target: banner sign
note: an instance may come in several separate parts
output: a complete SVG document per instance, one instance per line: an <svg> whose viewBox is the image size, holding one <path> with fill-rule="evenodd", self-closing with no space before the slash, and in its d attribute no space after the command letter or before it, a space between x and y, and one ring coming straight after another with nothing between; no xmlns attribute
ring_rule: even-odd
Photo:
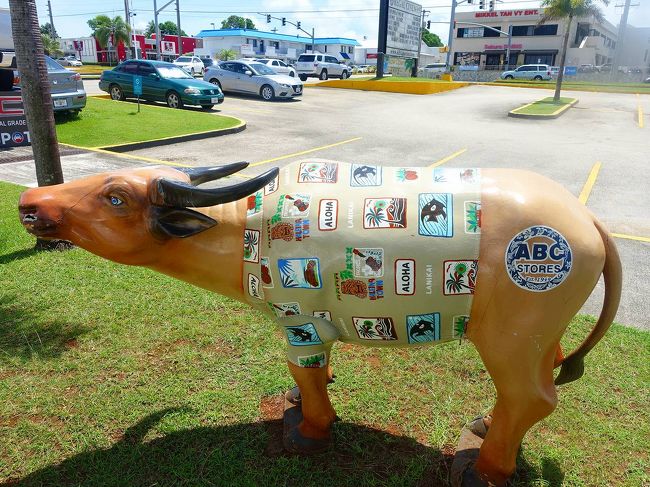
<svg viewBox="0 0 650 487"><path fill-rule="evenodd" d="M0 92L0 148L4 148L30 145L30 137L24 112L21 96L15 92Z"/></svg>
<svg viewBox="0 0 650 487"><path fill-rule="evenodd" d="M134 95L138 96L138 97L142 96L142 76L136 76L138 75L134 76L133 77L133 89Z"/></svg>
<svg viewBox="0 0 650 487"><path fill-rule="evenodd" d="M380 9L379 42L378 51L391 56L410 58L417 58L421 40L422 6L409 0L381 0Z"/></svg>

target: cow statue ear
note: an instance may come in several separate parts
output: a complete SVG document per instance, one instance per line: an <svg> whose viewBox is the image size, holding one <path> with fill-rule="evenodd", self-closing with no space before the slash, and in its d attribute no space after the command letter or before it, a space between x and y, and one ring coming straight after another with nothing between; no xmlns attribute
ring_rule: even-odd
<svg viewBox="0 0 650 487"><path fill-rule="evenodd" d="M153 233L161 237L183 238L192 236L217 225L217 221L203 214L189 209L181 208L152 207L152 229Z"/></svg>

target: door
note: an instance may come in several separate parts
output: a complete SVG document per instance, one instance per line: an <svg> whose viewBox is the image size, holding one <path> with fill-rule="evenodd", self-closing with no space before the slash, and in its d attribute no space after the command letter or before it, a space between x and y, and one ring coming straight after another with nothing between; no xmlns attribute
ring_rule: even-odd
<svg viewBox="0 0 650 487"><path fill-rule="evenodd" d="M255 75L251 76L247 75L246 72L251 70L250 67L242 63L233 63L235 72L236 82L236 90L244 92L257 94L258 91L256 83Z"/></svg>
<svg viewBox="0 0 650 487"><path fill-rule="evenodd" d="M133 97L133 76L137 74L138 63L132 62L126 62L113 70L114 76L113 80L119 85L126 97Z"/></svg>
<svg viewBox="0 0 650 487"><path fill-rule="evenodd" d="M159 76L152 64L144 62L139 63L137 74L142 77L142 98L148 100L156 100L165 101L165 92L163 80L159 78Z"/></svg>
<svg viewBox="0 0 650 487"><path fill-rule="evenodd" d="M328 64L329 62L328 71L329 75L337 76L341 76L342 74L343 69L342 67L339 63L337 59L331 56L326 56L325 59Z"/></svg>
<svg viewBox="0 0 650 487"><path fill-rule="evenodd" d="M227 62L220 65L221 69L217 70L215 74L221 85L223 91L233 91L236 79L235 77L234 66L235 63L231 62Z"/></svg>

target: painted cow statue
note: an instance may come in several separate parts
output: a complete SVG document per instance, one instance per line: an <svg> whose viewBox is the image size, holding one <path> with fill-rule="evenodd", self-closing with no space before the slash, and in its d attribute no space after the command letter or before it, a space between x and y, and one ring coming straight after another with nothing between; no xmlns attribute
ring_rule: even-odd
<svg viewBox="0 0 650 487"><path fill-rule="evenodd" d="M249 304L274 317L286 338L289 369L298 386L286 396L298 413L285 416L284 447L295 452L316 452L328 447L335 414L328 397L327 384L331 380L330 351L335 340L369 346L423 346L466 337L476 346L497 390L497 401L490 415L475 421L470 428L483 438L477 460L459 473L458 482L464 485L502 485L514 471L517 453L526 430L552 412L557 404L556 385L575 380L583 374L583 358L609 328L618 307L621 287L621 265L614 243L601 223L569 192L542 176L520 170L393 167L314 160L294 163L236 183L207 188L198 186L236 173L248 166L244 162L211 168L152 167L101 174L64 184L27 190L21 195L19 213L24 227L37 237L67 240L99 256L125 264L143 266ZM565 358L558 344L568 324L590 294L602 273L606 285L603 309L595 327L579 348ZM561 364L561 370L554 383L553 370Z"/></svg>

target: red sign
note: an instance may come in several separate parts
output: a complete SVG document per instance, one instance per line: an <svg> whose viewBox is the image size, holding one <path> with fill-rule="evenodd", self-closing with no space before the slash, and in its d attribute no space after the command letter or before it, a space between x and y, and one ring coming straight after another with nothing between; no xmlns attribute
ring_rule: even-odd
<svg viewBox="0 0 650 487"><path fill-rule="evenodd" d="M484 47L485 50L506 50L509 46L505 45L485 44ZM521 49L523 48L523 44L511 44L510 47L512 49Z"/></svg>
<svg viewBox="0 0 650 487"><path fill-rule="evenodd" d="M77 51L82 51L83 49L83 45L82 41L75 40L73 41L74 49Z"/></svg>
<svg viewBox="0 0 650 487"><path fill-rule="evenodd" d="M506 10L502 11L480 12L475 12L475 18L482 18L491 17L495 18L500 17L511 17L532 16L536 16L540 15L540 9L530 9L528 10Z"/></svg>
<svg viewBox="0 0 650 487"><path fill-rule="evenodd" d="M369 59L376 59L378 58L378 54L376 53L368 53L367 55L366 53L366 58Z"/></svg>

